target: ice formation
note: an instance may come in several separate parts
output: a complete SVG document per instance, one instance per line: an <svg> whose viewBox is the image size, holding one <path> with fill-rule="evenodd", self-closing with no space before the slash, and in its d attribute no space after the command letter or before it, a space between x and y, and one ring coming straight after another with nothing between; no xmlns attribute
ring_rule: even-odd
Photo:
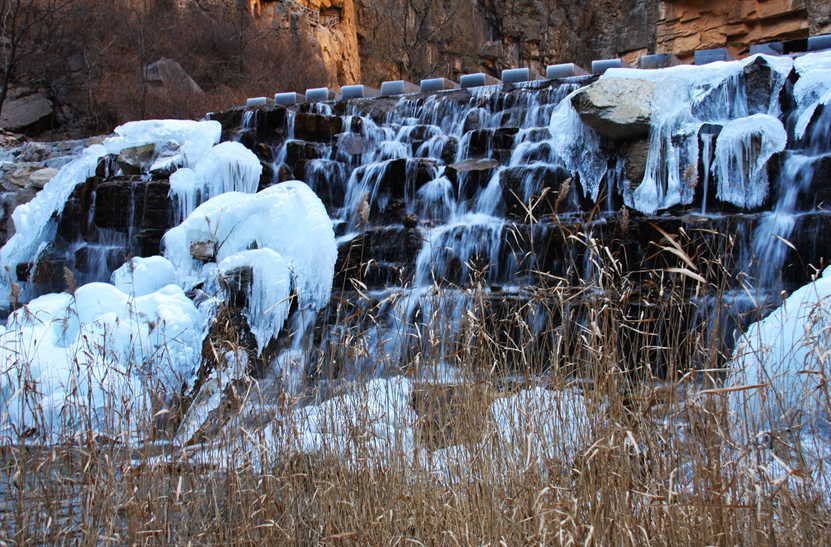
<svg viewBox="0 0 831 547"><path fill-rule="evenodd" d="M751 434L765 427L780 431L788 430L796 432L801 428L827 438L831 437L831 424L827 413L831 405L824 381L831 372L828 357L831 351L831 268L827 268L821 277L791 294L780 307L764 319L751 325L737 345L731 364L731 374L728 385L738 389L731 393L730 406L739 421Z"/></svg>
<svg viewBox="0 0 831 547"><path fill-rule="evenodd" d="M154 393L177 392L192 375L201 349L201 314L178 286L169 284L152 293L134 297L109 284L93 283L77 288L74 295L64 293L41 296L13 314L0 337L0 405L3 414L2 429L5 434L34 427L40 434L84 428L118 434L129 421L131 412L150 405L150 395ZM126 424L114 423L123 418Z"/></svg>
<svg viewBox="0 0 831 547"><path fill-rule="evenodd" d="M623 191L626 205L648 214L676 205L692 203L695 192L691 181L698 180L699 130L704 123L728 124L734 123L732 139L750 139L750 122L744 125L732 121L748 117L744 87L738 83L744 67L758 59L758 54L738 62L718 62L700 66L682 65L657 70L609 69L601 78L630 78L650 80L657 83L653 98L649 148L645 176L636 189ZM761 56L772 68L772 92L767 114L770 119L781 114L777 97L793 65L792 59L767 56ZM767 195L767 177L762 178L760 164L753 164L753 175L760 174L749 184L756 184L760 188L746 188L743 195L733 180L727 185L731 190L725 194L732 200L742 200L741 206L754 207L750 203ZM785 148L781 136L785 133L780 123L774 124L767 119L750 117L760 124L758 132L771 150L781 145L779 149L764 156L764 162L775 152ZM729 152L722 152L725 159Z"/></svg>
<svg viewBox="0 0 831 547"><path fill-rule="evenodd" d="M211 272L203 272L203 265L191 255L191 245L202 244L215 249L215 258L220 270L226 272L243 265L252 267L255 287L263 287L270 283L282 283L283 287L269 287L268 291L249 291L249 309L260 348L266 344L271 334L278 332L283 323L276 318L284 317L282 302L290 289L288 280L296 291L300 309L317 310L328 304L331 292L337 253L332 223L320 199L304 182L289 181L268 188L256 194L229 192L211 199L201 205L183 222L165 235L166 257L176 266L184 283L189 286L204 281ZM287 267L292 275L284 277L281 263ZM256 249L272 252L249 252Z"/></svg>
<svg viewBox="0 0 831 547"><path fill-rule="evenodd" d="M138 297L150 294L170 284L175 284L177 280L175 268L168 260L160 256L145 257L134 257L115 271L112 275L112 284L121 291L126 294Z"/></svg>
<svg viewBox="0 0 831 547"><path fill-rule="evenodd" d="M798 107L799 113L795 129L795 134L798 139L804 137L808 126L817 108L821 105L827 105L831 100L831 52L827 51L808 54L798 58L794 62L794 67L799 76L799 78L794 86L794 94Z"/></svg>
<svg viewBox="0 0 831 547"><path fill-rule="evenodd" d="M201 203L215 196L234 191L252 194L256 192L259 185L262 166L258 158L244 146L237 142L224 142L215 146L202 155L193 168L178 169L170 178L171 192L178 200L181 218L185 218Z"/></svg>
<svg viewBox="0 0 831 547"><path fill-rule="evenodd" d="M769 183L766 168L767 161L775 154L784 150L787 143L787 134L782 124L777 118L764 114L757 114L752 116L736 119L725 124L716 142L715 158L713 172L718 181L717 199L751 210L763 204L768 194Z"/></svg>
<svg viewBox="0 0 831 547"><path fill-rule="evenodd" d="M100 159L108 154L118 154L125 148L152 143L160 146L172 142L178 144L188 163L194 162L220 140L221 125L215 121L165 120L150 121L130 122L116 128L115 135L106 139L102 145L94 145L85 150L82 157L69 163L28 203L17 207L12 215L16 233L0 251L0 265L9 267L14 276L16 264L34 259L44 243L53 240L56 227L52 219L62 212L64 205L76 186L94 174ZM7 275L0 277L0 291L4 299L9 292Z"/></svg>
<svg viewBox="0 0 831 547"><path fill-rule="evenodd" d="M252 332L257 340L259 353L271 339L276 338L289 314L291 289L291 272L282 257L271 249L264 248L236 253L222 260L218 266L219 275L226 278L226 283L239 283L240 271L247 268L251 270L251 287L243 287L249 295L249 302L246 312Z"/></svg>
<svg viewBox="0 0 831 547"><path fill-rule="evenodd" d="M216 121L166 120L148 120L129 122L116 128L112 137L106 139L103 144L108 154L117 154L126 148L152 143L158 147L173 142L179 145L188 165L192 165L206 152L219 142L221 134L221 124Z"/></svg>

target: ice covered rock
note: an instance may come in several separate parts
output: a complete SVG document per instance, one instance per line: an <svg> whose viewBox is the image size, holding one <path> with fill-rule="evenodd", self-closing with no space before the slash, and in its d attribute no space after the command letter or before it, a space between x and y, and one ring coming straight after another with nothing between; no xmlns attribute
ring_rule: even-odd
<svg viewBox="0 0 831 547"><path fill-rule="evenodd" d="M123 149L152 143L157 146L166 145L172 141L177 144L188 162L194 162L220 140L221 125L214 121L168 120L151 120L127 123L116 128L115 135L104 140L102 144L93 144L76 159L65 165L57 175L49 181L33 200L16 208L12 216L16 233L0 251L0 266L8 266L15 272L17 264L34 260L39 248L53 240L57 227L53 219L59 217L68 199L78 184L95 174L100 159L107 155L119 155ZM4 298L9 292L8 279L0 275L0 295Z"/></svg>
<svg viewBox="0 0 831 547"><path fill-rule="evenodd" d="M128 423L121 423L145 405L150 406L150 393L178 391L194 372L193 367L201 349L201 314L180 287L167 285L154 292L134 297L109 284L91 283L77 289L74 294L50 294L37 298L11 316L7 327L0 335L0 404L3 429L15 428L19 431L32 427L45 436L57 431L68 432L83 428L110 433L127 433Z"/></svg>
<svg viewBox="0 0 831 547"><path fill-rule="evenodd" d="M258 187L262 170L262 166L258 158L247 148L238 142L224 142L206 151L193 168L182 168L175 171L170 177L171 192L178 200L182 218L187 217L201 203L211 198L227 192L255 193Z"/></svg>
<svg viewBox="0 0 831 547"><path fill-rule="evenodd" d="M248 304L246 314L251 330L257 340L258 352L262 352L265 345L279 334L288 315L291 305L291 271L282 257L271 249L258 249L234 254L221 261L218 266L219 275L226 278L226 283L233 283L238 286L231 288L244 289L248 296ZM250 270L250 286L241 287L243 277L239 274L242 269Z"/></svg>
<svg viewBox="0 0 831 547"><path fill-rule="evenodd" d="M189 165L193 164L207 151L220 141L222 125L216 121L166 120L147 120L130 122L115 128L115 135L106 139L103 144L109 154L119 154L126 148L145 145L152 143L160 147L173 141L179 145Z"/></svg>
<svg viewBox="0 0 831 547"><path fill-rule="evenodd" d="M117 162L122 171L126 175L137 175L141 173L153 158L155 150L155 143L149 143L142 145L123 149L117 157Z"/></svg>
<svg viewBox="0 0 831 547"><path fill-rule="evenodd" d="M726 123L717 138L713 173L718 181L717 198L740 207L751 209L761 206L768 196L769 182L766 167L768 161L775 153L783 151L787 143L787 134L782 124L778 119L766 114L756 114L751 116L734 120Z"/></svg>
<svg viewBox="0 0 831 547"><path fill-rule="evenodd" d="M194 284L204 280L203 263L193 257L191 250L193 243L212 242L216 245L215 258L221 273L243 266L252 266L255 285L262 288L249 293L249 311L252 329L259 333L258 342L261 349L268 341L266 337L278 332L282 322L276 320L283 311L272 306L283 301L293 287L301 309L317 310L325 306L330 297L337 254L332 223L322 202L306 184L299 181L291 181L275 185L256 194L229 192L208 200L193 211L183 223L167 233L164 240L166 247L165 256L174 264L183 280ZM282 261L291 275L277 275L283 270Z"/></svg>
<svg viewBox="0 0 831 547"><path fill-rule="evenodd" d="M645 80L611 78L600 80L576 93L571 99L573 105L582 120L599 134L615 141L646 136L649 132L652 112L652 96L656 86L655 83Z"/></svg>
<svg viewBox="0 0 831 547"><path fill-rule="evenodd" d="M739 62L718 62L700 66L681 65L655 70L611 69L602 76L598 83L610 79L634 79L650 81L655 84L651 97L651 110L649 136L649 149L642 179L638 184L639 169L629 169L622 193L627 206L649 214L677 205L692 204L699 179L699 130L704 123L725 124L748 117L748 100L742 80L745 76L744 68L759 62L757 55ZM793 66L791 58L764 57L764 64L771 69L770 100L766 111L769 119L779 115L778 96ZM773 124L761 119L765 128L758 131L772 131L767 141L772 145L779 142L779 131L773 128ZM759 186L763 184L767 193L767 181L758 178ZM763 108L757 104L761 99L754 97L756 108ZM754 176L762 177L752 165ZM635 181L628 176L635 172ZM754 197L758 186L751 191Z"/></svg>
<svg viewBox="0 0 831 547"><path fill-rule="evenodd" d="M804 137L809 124L817 108L822 105L827 105L831 100L831 51L827 51L808 54L798 58L794 62L794 68L800 77L794 85L794 95L798 108L798 117L795 129L795 134L798 139Z"/></svg>

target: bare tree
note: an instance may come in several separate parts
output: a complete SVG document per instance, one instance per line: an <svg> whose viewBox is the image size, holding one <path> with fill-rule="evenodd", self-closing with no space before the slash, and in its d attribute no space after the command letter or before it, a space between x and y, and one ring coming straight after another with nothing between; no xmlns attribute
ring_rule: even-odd
<svg viewBox="0 0 831 547"><path fill-rule="evenodd" d="M379 4L380 17L374 34L380 45L376 47L374 53L395 68L400 78L411 80L435 75L448 66L453 60L434 54L435 46L441 36L457 18L460 10L465 4L464 0L382 0Z"/></svg>
<svg viewBox="0 0 831 547"><path fill-rule="evenodd" d="M0 114L8 92L8 88L17 68L22 61L45 47L52 39L61 21L71 10L75 0L2 0L0 7L0 36L4 62L2 80L0 84Z"/></svg>

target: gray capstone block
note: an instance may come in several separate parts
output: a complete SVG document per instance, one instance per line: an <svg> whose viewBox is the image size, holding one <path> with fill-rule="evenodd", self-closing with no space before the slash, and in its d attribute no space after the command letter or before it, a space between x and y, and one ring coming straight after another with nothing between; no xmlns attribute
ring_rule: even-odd
<svg viewBox="0 0 831 547"><path fill-rule="evenodd" d="M497 85L503 83L499 79L484 73L478 73L474 74L462 75L460 79L460 84L462 88L479 87L489 85Z"/></svg>
<svg viewBox="0 0 831 547"><path fill-rule="evenodd" d="M353 85L343 86L341 89L341 93L342 99L352 99L376 97L380 96L380 91L371 87L358 84L360 85Z"/></svg>
<svg viewBox="0 0 831 547"><path fill-rule="evenodd" d="M423 79L420 83L420 92L429 92L458 89L460 85L446 78L433 78L431 79Z"/></svg>
<svg viewBox="0 0 831 547"><path fill-rule="evenodd" d="M316 102L334 100L338 100L341 98L341 94L324 86L323 88L317 88L307 89L305 96L307 102Z"/></svg>
<svg viewBox="0 0 831 547"><path fill-rule="evenodd" d="M750 46L750 55L760 54L771 55L782 55L784 52L784 46L782 42L769 42L771 43L757 44Z"/></svg>
<svg viewBox="0 0 831 547"><path fill-rule="evenodd" d="M506 69L502 71L502 82L505 84L509 84L518 83L542 79L537 72L529 68L518 68L514 69Z"/></svg>
<svg viewBox="0 0 831 547"><path fill-rule="evenodd" d="M720 61L734 61L736 60L732 53L726 48L715 48L713 49L695 51L695 65L702 65Z"/></svg>
<svg viewBox="0 0 831 547"><path fill-rule="evenodd" d="M266 97L257 97L255 98L248 98L246 102L246 107L252 107L263 106L267 104L267 100Z"/></svg>
<svg viewBox="0 0 831 547"><path fill-rule="evenodd" d="M811 52L824 50L831 49L831 34L827 35L823 35L810 37L808 38L807 51Z"/></svg>
<svg viewBox="0 0 831 547"><path fill-rule="evenodd" d="M585 75L589 74L586 70L579 66L573 63L566 63L562 64L550 65L546 67L546 79L554 79Z"/></svg>
<svg viewBox="0 0 831 547"><path fill-rule="evenodd" d="M618 58L619 59L614 59L598 60L592 61L592 73L596 75L601 75L611 68L633 68L623 60Z"/></svg>
<svg viewBox="0 0 831 547"><path fill-rule="evenodd" d="M276 105L288 105L305 102L306 99L304 95L302 94L291 92L285 93L277 93L274 97L274 101Z"/></svg>
<svg viewBox="0 0 831 547"><path fill-rule="evenodd" d="M681 60L675 55L668 53L647 55L640 59L639 68L644 69L655 69L671 67L683 64Z"/></svg>
<svg viewBox="0 0 831 547"><path fill-rule="evenodd" d="M398 95L405 94L418 93L420 90L419 86L407 81L401 80L396 81L391 81L383 82L380 91L382 96Z"/></svg>

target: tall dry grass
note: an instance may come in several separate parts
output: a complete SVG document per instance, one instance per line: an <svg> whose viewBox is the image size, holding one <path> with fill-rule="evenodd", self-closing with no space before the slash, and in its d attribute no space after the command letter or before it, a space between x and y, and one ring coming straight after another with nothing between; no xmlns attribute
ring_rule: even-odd
<svg viewBox="0 0 831 547"><path fill-rule="evenodd" d="M731 265L702 257L715 240L690 234L668 235L656 249L651 268L627 273L616 256L586 232L571 233L575 277L565 280L537 270L535 282L505 296L487 289L485 268L471 268L470 283L458 288L437 280L435 293L420 308L416 329L402 329L406 358L385 357L384 345L397 343L387 330L379 342L374 336L385 312L400 311L406 304L400 297L361 290L340 290L326 314L340 314L325 343L315 343L313 377L302 396L270 391L266 379L249 379L236 393L240 400L213 415L220 424L203 443L154 442L75 431L67 442L43 444L35 431L5 437L0 460L1 540L9 544L146 545L820 545L829 543L829 497L821 482L794 463L802 450L798 436L786 440L787 450L767 450L738 439L754 437L756 432L737 433L722 385L731 348L720 323L741 324L730 304ZM370 381L369 353L382 363L390 382ZM449 366L456 372L456 380L422 381ZM788 459L792 473L773 473L769 462ZM314 446L308 440L312 422L318 434ZM132 418L153 422L150 413Z"/></svg>

